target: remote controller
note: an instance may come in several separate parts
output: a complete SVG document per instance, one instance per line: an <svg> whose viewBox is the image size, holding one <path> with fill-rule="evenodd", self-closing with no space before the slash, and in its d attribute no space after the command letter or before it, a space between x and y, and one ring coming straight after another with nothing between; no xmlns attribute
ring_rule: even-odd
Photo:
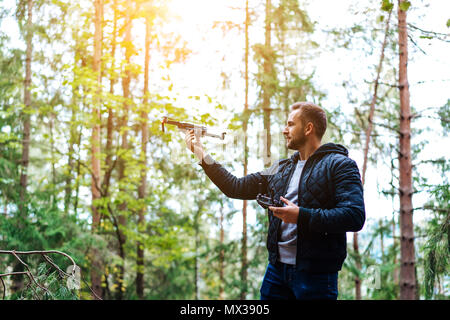
<svg viewBox="0 0 450 320"><path fill-rule="evenodd" d="M280 200L273 199L273 198L266 195L267 194L262 194L262 185L263 184L259 183L259 192L257 195L256 200L259 205L265 209L266 209L271 206L276 207L283 207L283 202Z"/></svg>

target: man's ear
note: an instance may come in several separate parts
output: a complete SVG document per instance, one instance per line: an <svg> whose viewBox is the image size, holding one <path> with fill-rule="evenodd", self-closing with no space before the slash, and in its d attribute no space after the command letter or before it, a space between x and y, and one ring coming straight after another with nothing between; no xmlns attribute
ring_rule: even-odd
<svg viewBox="0 0 450 320"><path fill-rule="evenodd" d="M308 122L305 128L305 136L307 136L313 133L314 126L312 122Z"/></svg>

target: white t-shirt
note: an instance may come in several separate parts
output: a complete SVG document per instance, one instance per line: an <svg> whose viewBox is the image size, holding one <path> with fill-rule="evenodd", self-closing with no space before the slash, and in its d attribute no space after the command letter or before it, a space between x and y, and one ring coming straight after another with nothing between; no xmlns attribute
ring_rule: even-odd
<svg viewBox="0 0 450 320"><path fill-rule="evenodd" d="M297 241L297 224L287 223L282 221L280 227L281 228L279 242L278 241L279 257L279 261L286 264L296 265ZM299 160L292 176L291 177L285 198L298 205L298 192L299 182L302 171L305 164L306 160Z"/></svg>

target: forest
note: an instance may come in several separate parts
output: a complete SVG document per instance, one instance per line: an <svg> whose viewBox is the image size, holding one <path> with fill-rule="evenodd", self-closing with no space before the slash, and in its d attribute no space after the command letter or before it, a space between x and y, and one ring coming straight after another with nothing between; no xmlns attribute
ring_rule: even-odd
<svg viewBox="0 0 450 320"><path fill-rule="evenodd" d="M254 201L227 198L208 178L193 154L187 150L183 132L168 123L162 131L163 117L207 127L209 133L225 133L225 139L201 138L210 155L238 178L265 169L277 160L292 156L282 135L292 103L306 100L321 106L327 113L328 127L323 140L344 145L358 165L364 190L366 221L361 232L347 232L347 257L338 278L339 300L448 300L450 296L450 169L450 3L444 0L342 0L78 0L1 0L0 6L0 300L257 300L268 259L266 240L269 225L266 211Z"/></svg>

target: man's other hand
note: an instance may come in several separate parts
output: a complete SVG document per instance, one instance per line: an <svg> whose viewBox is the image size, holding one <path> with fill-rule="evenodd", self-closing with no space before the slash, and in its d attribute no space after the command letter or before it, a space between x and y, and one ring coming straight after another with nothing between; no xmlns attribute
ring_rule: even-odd
<svg viewBox="0 0 450 320"><path fill-rule="evenodd" d="M186 131L185 140L187 148L192 151L199 160L202 160L205 156L204 152L204 148L202 144L201 143L200 138L197 134L196 136L195 133L193 129Z"/></svg>
<svg viewBox="0 0 450 320"><path fill-rule="evenodd" d="M280 207L274 207L270 206L268 209L272 211L274 215L275 216L279 218L286 223L290 223L297 224L298 220L299 212L299 207L290 201L285 198L281 196L280 199L288 206Z"/></svg>

